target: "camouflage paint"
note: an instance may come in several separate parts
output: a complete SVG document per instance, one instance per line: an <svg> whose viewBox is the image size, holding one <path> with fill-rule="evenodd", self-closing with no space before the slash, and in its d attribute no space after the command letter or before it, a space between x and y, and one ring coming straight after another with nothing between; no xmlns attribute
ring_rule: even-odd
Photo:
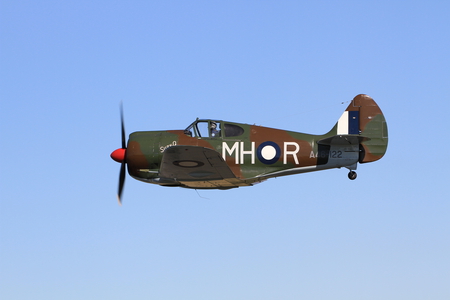
<svg viewBox="0 0 450 300"><path fill-rule="evenodd" d="M366 95L358 95L351 102L334 127L327 133L323 135L314 135L259 126L215 120L197 120L185 130L151 131L135 132L130 134L125 158L129 173L133 178L146 182L167 186L176 186L196 188L226 188L252 185L270 178L281 176L328 169L344 167L355 171L357 163L365 163L379 160L386 152L388 140L388 135L386 121L380 109L373 99ZM214 150L224 161L235 177L221 180L206 180L194 178L190 180L182 182L174 178L163 178L159 176L164 153L175 146L195 146ZM222 128L220 136L212 137L200 137L195 125L200 124L211 126L212 122L219 124L218 128ZM190 168L193 162L173 162L174 166ZM227 128L235 129L233 136L226 136ZM187 134L189 128L192 135Z"/></svg>

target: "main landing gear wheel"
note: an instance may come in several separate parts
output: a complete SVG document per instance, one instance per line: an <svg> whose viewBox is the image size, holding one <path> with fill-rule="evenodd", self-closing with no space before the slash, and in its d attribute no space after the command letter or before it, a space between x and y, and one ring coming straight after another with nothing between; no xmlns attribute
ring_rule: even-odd
<svg viewBox="0 0 450 300"><path fill-rule="evenodd" d="M357 177L357 173L354 171L350 171L348 174L348 178L351 180L355 180Z"/></svg>

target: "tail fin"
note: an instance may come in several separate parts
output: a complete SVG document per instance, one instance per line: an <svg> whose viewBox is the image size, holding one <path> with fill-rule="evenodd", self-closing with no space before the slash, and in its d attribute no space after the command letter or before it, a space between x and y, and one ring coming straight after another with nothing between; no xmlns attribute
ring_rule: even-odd
<svg viewBox="0 0 450 300"><path fill-rule="evenodd" d="M359 162L362 163L372 162L378 160L383 157L387 149L388 139L388 133L386 121L382 112L374 100L369 95L360 94L355 97L345 111L338 121L336 125L332 130L335 135L344 135L359 136L360 144Z"/></svg>

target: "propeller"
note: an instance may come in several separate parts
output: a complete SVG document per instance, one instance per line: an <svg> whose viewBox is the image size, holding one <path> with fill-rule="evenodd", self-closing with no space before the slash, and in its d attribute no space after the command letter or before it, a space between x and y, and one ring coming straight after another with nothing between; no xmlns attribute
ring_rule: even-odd
<svg viewBox="0 0 450 300"><path fill-rule="evenodd" d="M122 148L117 149L110 154L111 158L117 162L121 163L121 165L119 179L118 194L117 194L119 205L121 205L121 196L122 194L125 181L126 173L126 148L125 131L123 114L123 110L122 103L120 107L121 121L121 130Z"/></svg>

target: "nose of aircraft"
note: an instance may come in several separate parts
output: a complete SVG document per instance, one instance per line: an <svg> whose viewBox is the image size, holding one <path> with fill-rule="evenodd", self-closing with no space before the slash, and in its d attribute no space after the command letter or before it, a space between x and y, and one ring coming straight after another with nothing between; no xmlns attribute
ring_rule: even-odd
<svg viewBox="0 0 450 300"><path fill-rule="evenodd" d="M113 160L120 163L124 162L126 154L126 149L122 148L121 148L114 150L110 155Z"/></svg>

